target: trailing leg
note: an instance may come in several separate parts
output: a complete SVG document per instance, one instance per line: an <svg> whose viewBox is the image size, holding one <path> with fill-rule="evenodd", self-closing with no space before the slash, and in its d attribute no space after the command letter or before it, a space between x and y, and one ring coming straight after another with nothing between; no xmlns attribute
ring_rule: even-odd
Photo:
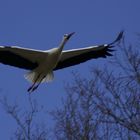
<svg viewBox="0 0 140 140"><path fill-rule="evenodd" d="M40 80L36 86L35 84L37 83L35 83L29 88L30 90L29 89L30 93L37 89L41 83L42 81L45 77L45 76L41 79Z"/></svg>
<svg viewBox="0 0 140 140"><path fill-rule="evenodd" d="M40 74L39 74L33 84L29 87L27 91L30 93L35 90L32 90L37 86L35 86L40 76Z"/></svg>

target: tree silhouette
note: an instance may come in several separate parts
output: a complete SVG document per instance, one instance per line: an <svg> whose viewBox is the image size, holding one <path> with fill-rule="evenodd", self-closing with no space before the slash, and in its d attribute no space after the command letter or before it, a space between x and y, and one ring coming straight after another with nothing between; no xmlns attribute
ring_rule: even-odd
<svg viewBox="0 0 140 140"><path fill-rule="evenodd" d="M40 124L40 123L35 121L36 115L40 113L41 113L42 107L39 106L36 101L32 99L30 95L29 96L28 101L29 105L29 109L28 110L22 109L20 108L19 103L14 103L10 104L10 101L8 101L7 97L1 97L0 102L2 105L7 114L8 114L16 121L17 125L17 129L14 134L11 138L11 140L44 140L48 140L49 135L48 130L46 127L45 123Z"/></svg>
<svg viewBox="0 0 140 140"><path fill-rule="evenodd" d="M63 108L55 110L52 114L56 122L55 129L55 133L56 139L61 140L63 139L68 140L79 140L77 139L85 140L98 139L96 140L126 139L140 139L140 54L139 49L134 48L134 46L126 47L124 43L120 48L120 54L115 56L113 60L107 64L108 68L106 67L98 69L93 67L90 74L90 78L82 78L79 74L75 73L73 78L75 78L74 83L66 86L67 94L66 100L63 100Z"/></svg>

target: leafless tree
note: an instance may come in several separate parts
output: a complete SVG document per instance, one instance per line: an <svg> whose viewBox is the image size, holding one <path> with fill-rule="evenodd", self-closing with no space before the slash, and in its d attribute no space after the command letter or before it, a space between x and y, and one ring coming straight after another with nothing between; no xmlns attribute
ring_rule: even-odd
<svg viewBox="0 0 140 140"><path fill-rule="evenodd" d="M128 48L124 43L120 48L119 54L114 57L113 61L107 63L107 67L101 68L103 69L92 68L90 73L90 77L86 78L82 78L79 74L75 73L74 76L74 83L66 85L67 97L63 101L63 107L52 112L56 124L54 128L54 132L57 140L104 140L113 140L117 139L124 140L136 140L140 139L140 47L136 48L129 46Z"/></svg>
<svg viewBox="0 0 140 140"><path fill-rule="evenodd" d="M11 103L10 105L10 101L7 98L7 97L2 96L0 100L0 102L2 105L7 114L8 114L16 121L17 125L17 129L11 139L12 140L48 140L49 134L48 136L48 131L46 127L45 123L43 123L41 124L36 121L35 122L36 115L40 113L42 109L37 103L36 101L32 99L30 95L28 100L29 104L28 110L26 112L25 109L20 109L19 103Z"/></svg>

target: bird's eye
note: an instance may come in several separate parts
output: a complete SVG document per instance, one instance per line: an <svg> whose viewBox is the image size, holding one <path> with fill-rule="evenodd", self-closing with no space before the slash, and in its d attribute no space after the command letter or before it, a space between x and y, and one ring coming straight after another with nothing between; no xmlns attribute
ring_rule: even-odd
<svg viewBox="0 0 140 140"><path fill-rule="evenodd" d="M64 37L67 37L68 35L69 34L64 34Z"/></svg>

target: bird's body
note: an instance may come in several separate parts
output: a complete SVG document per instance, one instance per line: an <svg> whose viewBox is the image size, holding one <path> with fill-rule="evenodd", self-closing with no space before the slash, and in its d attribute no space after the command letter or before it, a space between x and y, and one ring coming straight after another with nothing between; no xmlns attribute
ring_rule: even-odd
<svg viewBox="0 0 140 140"><path fill-rule="evenodd" d="M111 51L112 45L117 42L122 38L123 34L123 32L121 32L115 41L109 44L88 47L77 49L75 49L63 51L63 48L66 43L69 39L74 33L64 35L63 39L58 48L54 48L46 51L37 50L25 48L14 46L0 46L0 62L4 64L14 66L20 68L26 69L31 71L25 75L25 78L33 83L31 87L27 90L30 92L34 91L40 84L41 83L46 81L47 82L52 81L54 77L53 71L55 70L62 69L66 67L73 66L91 59L101 57L112 56Z"/></svg>
<svg viewBox="0 0 140 140"><path fill-rule="evenodd" d="M57 64L58 61L60 56L61 56L61 52L60 52L59 48L54 48L46 52L44 50L45 56L44 54L44 58L41 58L43 59L39 61L42 63L39 64L37 68L36 68L32 71L26 74L25 77L28 80L33 83L47 82L52 81L54 77L53 70Z"/></svg>

